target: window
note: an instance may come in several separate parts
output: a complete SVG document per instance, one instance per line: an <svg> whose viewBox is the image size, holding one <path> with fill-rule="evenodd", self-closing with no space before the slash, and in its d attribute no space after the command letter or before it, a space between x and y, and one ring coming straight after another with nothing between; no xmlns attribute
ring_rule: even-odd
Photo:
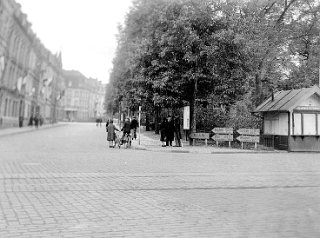
<svg viewBox="0 0 320 238"><path fill-rule="evenodd" d="M5 103L4 112L4 116L7 116L8 104L8 99L5 99Z"/></svg>
<svg viewBox="0 0 320 238"><path fill-rule="evenodd" d="M303 134L306 135L316 135L316 114L303 114Z"/></svg>
<svg viewBox="0 0 320 238"><path fill-rule="evenodd" d="M320 114L314 113L294 113L293 116L293 135L319 135L320 133Z"/></svg>
<svg viewBox="0 0 320 238"><path fill-rule="evenodd" d="M301 125L302 119L301 114L297 113L294 113L293 116L293 121L294 119L293 126L293 134L296 135L301 135L302 133L302 126L301 128L302 123Z"/></svg>
<svg viewBox="0 0 320 238"><path fill-rule="evenodd" d="M8 116L11 117L12 115L12 102L9 98L8 109Z"/></svg>
<svg viewBox="0 0 320 238"><path fill-rule="evenodd" d="M15 101L12 101L12 109L11 116L14 117L15 115Z"/></svg>

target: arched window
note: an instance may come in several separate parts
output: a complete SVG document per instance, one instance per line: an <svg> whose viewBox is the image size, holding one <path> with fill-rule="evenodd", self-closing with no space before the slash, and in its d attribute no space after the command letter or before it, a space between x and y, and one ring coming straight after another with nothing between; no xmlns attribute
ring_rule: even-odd
<svg viewBox="0 0 320 238"><path fill-rule="evenodd" d="M4 114L4 116L7 116L8 104L8 100L6 97L5 101Z"/></svg>

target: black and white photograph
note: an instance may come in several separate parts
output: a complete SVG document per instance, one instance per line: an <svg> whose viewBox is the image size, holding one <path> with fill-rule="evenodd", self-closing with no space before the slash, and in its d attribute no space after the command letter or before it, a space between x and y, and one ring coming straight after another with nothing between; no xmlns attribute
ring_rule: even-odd
<svg viewBox="0 0 320 238"><path fill-rule="evenodd" d="M59 0L0 0L0 238L267 238L320 238L320 0Z"/></svg>

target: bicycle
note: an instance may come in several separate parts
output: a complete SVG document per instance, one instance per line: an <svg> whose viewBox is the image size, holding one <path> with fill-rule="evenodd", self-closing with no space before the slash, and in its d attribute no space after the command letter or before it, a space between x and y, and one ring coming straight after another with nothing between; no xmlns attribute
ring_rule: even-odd
<svg viewBox="0 0 320 238"><path fill-rule="evenodd" d="M125 145L125 148L130 148L131 146L131 135L129 133L125 133L125 134L121 141L121 145ZM120 146L119 147L120 149Z"/></svg>
<svg viewBox="0 0 320 238"><path fill-rule="evenodd" d="M132 139L130 134L128 134L127 133L126 138L125 148L130 148L131 146L131 141Z"/></svg>

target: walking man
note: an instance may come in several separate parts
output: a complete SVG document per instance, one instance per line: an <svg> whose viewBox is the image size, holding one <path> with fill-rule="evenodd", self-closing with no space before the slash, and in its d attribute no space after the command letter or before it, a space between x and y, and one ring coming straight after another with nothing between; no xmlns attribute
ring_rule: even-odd
<svg viewBox="0 0 320 238"><path fill-rule="evenodd" d="M131 122L130 126L133 131L133 136L132 140L133 138L136 139L137 137L136 133L138 126L139 128L139 124L135 116L134 116Z"/></svg>
<svg viewBox="0 0 320 238"><path fill-rule="evenodd" d="M121 140L122 142L123 140L126 135L130 135L131 126L130 119L128 118L126 118L123 128L120 130L123 131L123 134Z"/></svg>
<svg viewBox="0 0 320 238"><path fill-rule="evenodd" d="M166 140L166 145L168 146L172 146L172 143L174 139L174 133L175 129L174 126L174 122L171 116L169 114L168 119L167 125Z"/></svg>

